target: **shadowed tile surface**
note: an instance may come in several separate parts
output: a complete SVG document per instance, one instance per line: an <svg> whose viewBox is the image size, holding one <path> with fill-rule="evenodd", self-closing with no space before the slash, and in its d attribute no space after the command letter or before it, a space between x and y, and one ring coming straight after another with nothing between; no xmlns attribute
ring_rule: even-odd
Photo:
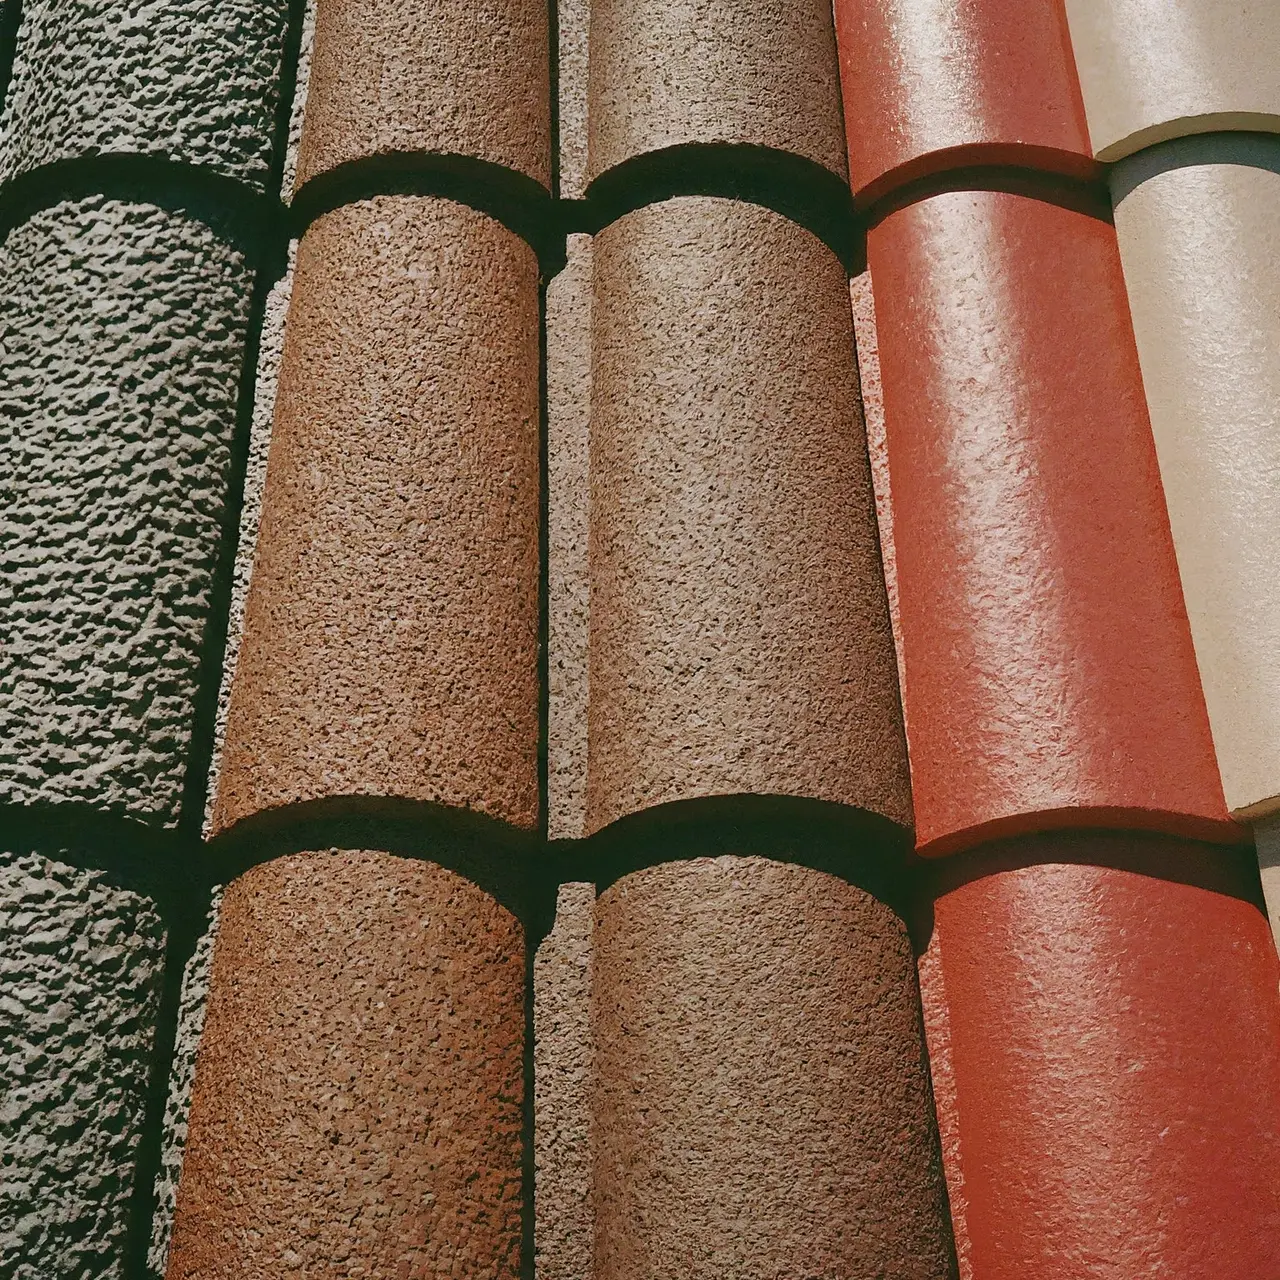
<svg viewBox="0 0 1280 1280"><path fill-rule="evenodd" d="M596 1280L654 1280L677 1275L694 1280L811 1280L812 1276L945 1280L953 1274L910 942L894 912L864 891L827 874L756 857L719 857L659 865L626 877L600 895L594 953Z"/></svg>
<svg viewBox="0 0 1280 1280"><path fill-rule="evenodd" d="M520 1275L525 946L520 923L471 882L434 865L375 852L331 852L294 855L255 868L228 887L221 910L207 1020L200 1051L167 1280L295 1276L300 1280L332 1276L433 1280L440 1275L512 1280Z"/></svg>
<svg viewBox="0 0 1280 1280"><path fill-rule="evenodd" d="M0 800L19 803L79 801L162 825L176 822L187 764L200 658L222 530L251 282L243 253L197 215L93 196L43 209L11 231L0 247L0 413L7 425L0 450Z"/></svg>
<svg viewBox="0 0 1280 1280"><path fill-rule="evenodd" d="M256 558L229 717L215 827L273 806L346 794L399 797L467 807L528 828L538 821L538 267L532 249L494 221L450 201L411 197L381 197L343 207L314 223L299 246Z"/></svg>
<svg viewBox="0 0 1280 1280"><path fill-rule="evenodd" d="M57 161L88 155L144 153L204 166L264 188L268 173L288 10L287 0L135 0L124 6L116 0L23 0L17 57L0 127L0 179Z"/></svg>
<svg viewBox="0 0 1280 1280"><path fill-rule="evenodd" d="M859 402L847 279L835 256L811 234L769 210L725 200L683 197L628 214L599 233L594 244L588 828L594 830L630 812L670 800L739 793L798 795L839 802L909 825L910 810L892 638L878 547L871 479Z"/></svg>

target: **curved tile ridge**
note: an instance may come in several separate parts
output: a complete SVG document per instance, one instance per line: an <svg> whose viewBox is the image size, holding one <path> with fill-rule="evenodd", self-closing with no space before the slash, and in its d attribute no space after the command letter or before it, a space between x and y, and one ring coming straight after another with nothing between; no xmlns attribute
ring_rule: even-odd
<svg viewBox="0 0 1280 1280"><path fill-rule="evenodd" d="M846 175L833 21L827 0L596 0L591 7L588 82L588 184L593 183L609 170L646 153L696 144L748 145L799 156L843 179Z"/></svg>
<svg viewBox="0 0 1280 1280"><path fill-rule="evenodd" d="M939 194L891 214L869 233L890 479L911 765L919 848L927 854L952 852L991 838L1063 827L1138 827L1212 840L1240 841L1244 832L1228 820L1175 561L1112 226L1086 213L1004 191Z"/></svg>
<svg viewBox="0 0 1280 1280"><path fill-rule="evenodd" d="M287 0L145 0L122 7L116 0L24 0L11 81L0 122L0 182L41 167L84 156L127 154L153 155L209 168L264 191L270 174L290 6Z"/></svg>
<svg viewBox="0 0 1280 1280"><path fill-rule="evenodd" d="M1072 178L1096 178L1100 172L1090 155L1083 106L1059 0L837 0L835 9L852 190L861 209L908 184L960 168L1005 165Z"/></svg>
<svg viewBox="0 0 1280 1280"><path fill-rule="evenodd" d="M1140 1275L1268 1280L1280 1273L1280 1241L1272 1228L1280 1203L1275 1173L1280 1131L1280 971L1245 849L1233 852L1162 836L1093 831L1018 839L939 866L930 940L920 964L926 1021L950 1186L963 1223L962 1276L991 1280L1073 1276L1127 1280Z"/></svg>
<svg viewBox="0 0 1280 1280"><path fill-rule="evenodd" d="M810 233L768 209L726 199L684 197L636 209L597 234L593 247L589 669L587 830L658 805L712 796L799 795L847 806L886 827L911 825L910 799L893 649L858 392L846 274L834 254Z"/></svg>
<svg viewBox="0 0 1280 1280"><path fill-rule="evenodd" d="M549 14L547 0L438 0L416 5L390 4L375 0L317 0L310 80L297 169L297 189L323 174L361 159L389 154L420 153L473 158L523 174L547 190L551 184L551 91Z"/></svg>
<svg viewBox="0 0 1280 1280"><path fill-rule="evenodd" d="M205 1024L198 1055L167 1273L170 1280L332 1273L359 1275L464 1275L516 1280L521 1276L524 1135L526 939L522 920L471 880L430 861L395 856L375 848L309 850L256 865L228 886L222 901Z"/></svg>
<svg viewBox="0 0 1280 1280"><path fill-rule="evenodd" d="M539 265L530 247L496 221L452 201L426 197L382 196L338 208L312 223L298 249L257 545L228 717L214 827L220 831L265 810L338 796L396 797L470 809L527 829L539 821Z"/></svg>
<svg viewBox="0 0 1280 1280"><path fill-rule="evenodd" d="M1177 137L1213 131L1244 130L1280 132L1280 5L1262 0L1064 0L1078 67L1093 150L1098 159L1112 162L1149 145Z"/></svg>
<svg viewBox="0 0 1280 1280"><path fill-rule="evenodd" d="M0 414L10 426L0 439L4 597L0 641L0 801L16 805L79 803L162 827L176 826L182 816L195 728L232 480L232 454L247 345L253 274L248 254L198 200L164 209L143 200L91 196L43 207L0 240Z"/></svg>
<svg viewBox="0 0 1280 1280"><path fill-rule="evenodd" d="M1280 136L1233 134L1181 138L1119 161L1112 174L1116 229L1173 536L1227 803L1238 818L1251 819L1280 811L1280 597L1275 572L1280 553Z"/></svg>

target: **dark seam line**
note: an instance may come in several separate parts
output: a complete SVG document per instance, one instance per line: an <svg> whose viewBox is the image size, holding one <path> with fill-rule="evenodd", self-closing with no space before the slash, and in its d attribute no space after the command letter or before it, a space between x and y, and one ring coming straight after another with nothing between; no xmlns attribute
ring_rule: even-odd
<svg viewBox="0 0 1280 1280"><path fill-rule="evenodd" d="M0 113L3 112L12 78L22 17L23 0L0 0Z"/></svg>

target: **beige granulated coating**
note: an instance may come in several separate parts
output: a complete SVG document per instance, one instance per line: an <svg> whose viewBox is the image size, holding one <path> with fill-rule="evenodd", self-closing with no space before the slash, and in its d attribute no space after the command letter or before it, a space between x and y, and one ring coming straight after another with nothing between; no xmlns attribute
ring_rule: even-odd
<svg viewBox="0 0 1280 1280"><path fill-rule="evenodd" d="M521 172L549 188L551 179L551 103L548 5L545 0L434 0L418 5L385 0L319 0L310 81L298 169L298 186L340 164L370 156L398 152L446 154L482 160Z"/></svg>
<svg viewBox="0 0 1280 1280"><path fill-rule="evenodd" d="M291 856L254 868L228 888L221 913L206 1024L199 1055L167 1280L356 1277L432 1280L442 1276L515 1279L520 1273L525 944L520 922L472 883L433 864L376 853L331 851Z"/></svg>
<svg viewBox="0 0 1280 1280"><path fill-rule="evenodd" d="M835 1280L950 1280L953 1271L911 945L895 913L869 894L831 875L757 857L720 857L668 863L631 874L597 899L594 959L596 1280Z"/></svg>
<svg viewBox="0 0 1280 1280"><path fill-rule="evenodd" d="M878 545L871 478L859 404L847 278L835 256L810 233L764 208L720 199L680 198L630 213L598 234L594 246L588 830L661 802L741 793L801 796L837 802L910 825L911 809L893 647Z"/></svg>
<svg viewBox="0 0 1280 1280"><path fill-rule="evenodd" d="M590 31L588 179L645 152L691 143L753 144L804 157L845 179L847 170L832 7L828 0L593 0Z"/></svg>
<svg viewBox="0 0 1280 1280"><path fill-rule="evenodd" d="M588 1280L592 1264L591 1159L590 1126L592 1059L590 1015L592 941L596 886L572 881L559 886L554 926L537 950L533 972L534 991L535 1147L536 1177L535 1280Z"/></svg>
<svg viewBox="0 0 1280 1280"><path fill-rule="evenodd" d="M473 809L528 829L538 822L538 801L539 357L537 261L529 246L491 219L447 200L381 196L344 207L314 222L299 247L256 557L229 716L215 826L220 830L260 810L299 801L346 795L399 797Z"/></svg>
<svg viewBox="0 0 1280 1280"><path fill-rule="evenodd" d="M1280 215L1280 136L1225 135L1182 139L1123 160L1112 173L1116 230L1178 564L1227 806L1245 820L1280 810L1280 533Z"/></svg>
<svg viewBox="0 0 1280 1280"><path fill-rule="evenodd" d="M589 569L588 565L589 427L591 384L591 237L583 235L568 236L566 267L548 283L546 294L547 428L549 648L548 667L548 836L575 840L584 834L587 751Z"/></svg>
<svg viewBox="0 0 1280 1280"><path fill-rule="evenodd" d="M1220 130L1280 131L1280 7L1273 0L1066 0L1065 6L1094 153L1100 160L1114 161L1156 143L1178 137Z"/></svg>

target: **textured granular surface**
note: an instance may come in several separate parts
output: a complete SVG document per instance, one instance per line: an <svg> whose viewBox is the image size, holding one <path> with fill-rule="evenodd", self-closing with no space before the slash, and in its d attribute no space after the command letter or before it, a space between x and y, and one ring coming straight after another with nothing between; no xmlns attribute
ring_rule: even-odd
<svg viewBox="0 0 1280 1280"><path fill-rule="evenodd" d="M758 857L721 857L658 865L615 882L597 901L594 970L596 1280L653 1280L679 1275L694 1280L798 1280L891 1277L895 1280L949 1280L952 1257L910 941L899 918L876 898L834 876Z"/></svg>
<svg viewBox="0 0 1280 1280"><path fill-rule="evenodd" d="M825 0L595 0L590 17L589 122L589 176L593 179L617 164L643 153L690 143L752 144L802 156L842 177L847 169L832 8Z"/></svg>
<svg viewBox="0 0 1280 1280"><path fill-rule="evenodd" d="M589 562L588 557L589 469L589 427L591 384L591 239L586 235L569 236L567 265L547 285L546 300L548 547L548 836L577 839L584 835L587 758Z"/></svg>
<svg viewBox="0 0 1280 1280"><path fill-rule="evenodd" d="M134 1160L143 1119L163 971L165 938L163 925L150 900L110 885L103 877L36 854L0 854L0 1055L0 1273L8 1280L58 1280L62 1277L120 1280L135 1172Z"/></svg>
<svg viewBox="0 0 1280 1280"><path fill-rule="evenodd" d="M299 248L255 563L229 714L216 826L277 805L341 795L393 796L466 807L530 828L538 817L539 402L538 265L531 249L497 222L447 200L382 196L341 208L313 223Z"/></svg>
<svg viewBox="0 0 1280 1280"><path fill-rule="evenodd" d="M536 1178L535 1272L537 1280L585 1280L591 1273L593 1249L590 1124L592 1049L590 1015L592 937L594 924L595 886L573 881L559 886L554 926L538 948L534 963L535 1150Z"/></svg>
<svg viewBox="0 0 1280 1280"><path fill-rule="evenodd" d="M223 900L206 1025L200 1049L168 1274L169 1280L283 1276L421 1280L443 1276L512 1279L520 1275L521 1240L525 941L521 924L474 884L432 864L366 851L294 855L257 867L229 886Z"/></svg>
<svg viewBox="0 0 1280 1280"><path fill-rule="evenodd" d="M395 152L447 154L482 160L523 173L549 188L551 180L551 103L548 6L544 0L437 0L421 5L389 3L385 0L319 0L305 123L298 166L298 185L345 162Z"/></svg>
<svg viewBox="0 0 1280 1280"><path fill-rule="evenodd" d="M184 782L212 580L221 542L251 281L242 252L193 214L97 197L45 208L10 232L0 249L0 415L6 424L0 443L0 800L19 803L79 801L158 823L175 822Z"/></svg>
<svg viewBox="0 0 1280 1280"><path fill-rule="evenodd" d="M199 937L183 973L173 1056L169 1071L169 1091L164 1110L161 1164L154 1183L155 1202L147 1260L148 1273L155 1280L164 1280L173 1221L173 1216L185 1145L198 1046L203 1029L222 892L220 886L212 892L205 931Z"/></svg>
<svg viewBox="0 0 1280 1280"><path fill-rule="evenodd" d="M288 0L134 0L25 0L12 80L0 125L0 179L74 157L102 154L148 154L208 167L263 188L268 174L288 10Z"/></svg>
<svg viewBox="0 0 1280 1280"><path fill-rule="evenodd" d="M595 237L591 429L589 830L660 802L738 793L791 795L839 802L910 825L910 800L893 643L880 558L870 469L860 409L847 278L835 256L814 236L769 209L720 199L680 198L629 213Z"/></svg>

